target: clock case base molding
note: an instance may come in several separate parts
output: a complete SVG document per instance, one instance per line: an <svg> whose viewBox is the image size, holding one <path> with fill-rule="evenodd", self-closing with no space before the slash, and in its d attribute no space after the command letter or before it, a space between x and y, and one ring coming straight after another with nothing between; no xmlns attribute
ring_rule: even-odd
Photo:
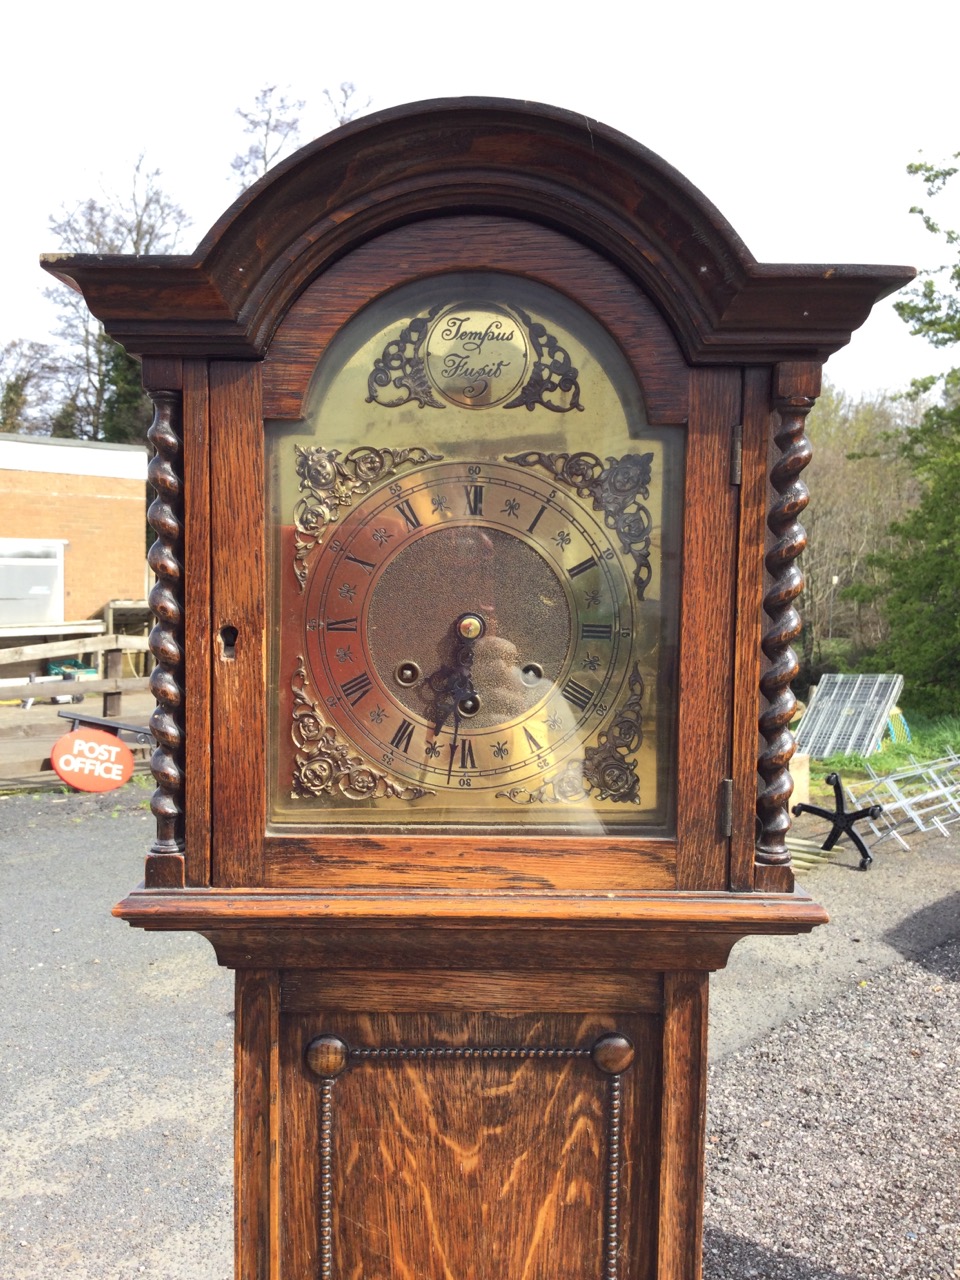
<svg viewBox="0 0 960 1280"><path fill-rule="evenodd" d="M807 932L827 918L806 894L561 896L373 898L191 890L181 894L140 888L114 912L142 929L199 931L213 944L220 963L236 970L236 1189L238 1276L255 1280L381 1274L377 1251L389 1237L397 1272L429 1279L468 1275L487 1280L522 1274L548 1280L563 1257L574 1274L613 1280L695 1280L700 1268L708 979L744 935ZM603 1066L610 1045L622 1055Z"/></svg>
<svg viewBox="0 0 960 1280"><path fill-rule="evenodd" d="M736 894L681 892L588 895L584 894L474 895L439 894L371 895L274 892L270 890L164 889L139 887L113 909L116 916L144 930L200 932L211 940L221 964L237 967L247 964L338 966L364 967L364 956L374 965L403 955L406 944L413 946L412 956L448 945L463 948L471 963L482 954L496 967L504 962L506 944L510 942L510 964L542 966L552 954L564 962L585 954L585 939L604 940L626 969L679 967L713 970L723 967L734 943L747 935L803 933L828 920L825 911L804 892Z"/></svg>

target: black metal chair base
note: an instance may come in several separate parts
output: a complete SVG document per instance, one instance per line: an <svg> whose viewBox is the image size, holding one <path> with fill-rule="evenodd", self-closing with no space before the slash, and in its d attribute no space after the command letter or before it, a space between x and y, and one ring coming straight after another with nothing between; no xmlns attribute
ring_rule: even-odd
<svg viewBox="0 0 960 1280"><path fill-rule="evenodd" d="M840 775L833 772L824 780L834 788L835 806L834 811L803 803L795 804L792 809L793 814L798 816L803 813L810 813L832 822L831 830L821 847L823 851L830 851L842 835L847 835L861 855L860 869L866 871L874 860L862 838L854 828L856 822L865 819L875 820L882 813L882 806L875 805L847 814Z"/></svg>

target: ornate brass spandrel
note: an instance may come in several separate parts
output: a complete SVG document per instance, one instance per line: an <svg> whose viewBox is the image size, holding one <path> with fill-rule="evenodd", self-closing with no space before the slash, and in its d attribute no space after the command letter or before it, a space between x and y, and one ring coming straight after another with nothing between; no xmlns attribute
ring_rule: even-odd
<svg viewBox="0 0 960 1280"><path fill-rule="evenodd" d="M528 468L536 467L546 471L556 482L572 489L582 498L592 498L595 511L602 511L606 527L616 532L623 553L634 560L633 578L638 600L642 601L652 576L650 553L652 518L649 510L639 499L649 499L653 453L629 454L620 458L608 457L605 465L599 457L589 452L549 454L533 451L504 457L504 461Z"/></svg>
<svg viewBox="0 0 960 1280"><path fill-rule="evenodd" d="M532 412L538 405L553 412L564 413L572 411L582 412L584 407L580 402L580 391L578 370L573 364L569 354L556 337L548 332L545 325L528 317L518 308L518 314L524 317L528 327L528 335L535 357L530 375L519 395L503 407L508 409L522 407Z"/></svg>
<svg viewBox="0 0 960 1280"><path fill-rule="evenodd" d="M298 655L296 668L291 681L293 704L291 735L295 750L291 798L331 796L356 803L389 797L409 802L434 792L427 788L400 783L372 767L338 738L335 729L326 723L320 706L307 695L308 677L303 657Z"/></svg>
<svg viewBox="0 0 960 1280"><path fill-rule="evenodd" d="M434 454L419 446L396 449L386 448L358 447L341 458L341 451L317 446L303 447L295 444L298 487L301 497L294 508L295 548L294 567L301 591L305 588L308 572L307 563L314 550L321 545L327 525L337 521L342 510L401 468L442 460L442 455Z"/></svg>
<svg viewBox="0 0 960 1280"><path fill-rule="evenodd" d="M643 739L642 723L644 683L638 667L635 663L629 677L630 694L608 725L598 736L598 746L585 749L584 778L600 800L610 800L617 803L640 804L639 781L636 775L636 757L630 758L639 748Z"/></svg>
<svg viewBox="0 0 960 1280"><path fill-rule="evenodd" d="M498 407L534 409L539 406L556 413L582 411L578 370L566 349L547 327L518 307L441 303L409 321L397 336L387 343L367 379L367 402L393 409L415 402L422 408L444 408L448 405L474 409Z"/></svg>
<svg viewBox="0 0 960 1280"><path fill-rule="evenodd" d="M630 695L597 737L597 746L585 747L583 759L570 759L560 771L533 790L517 787L497 793L498 797L508 799L517 804L529 804L549 802L577 803L589 797L594 801L640 804L636 754L643 740L642 724L644 683L638 667L635 663L629 677Z"/></svg>
<svg viewBox="0 0 960 1280"><path fill-rule="evenodd" d="M367 402L390 408L402 407L414 400L421 409L427 407L442 409L446 407L435 395L431 387L422 352L423 344L436 309L427 315L414 317L401 331L398 337L388 342L368 378Z"/></svg>

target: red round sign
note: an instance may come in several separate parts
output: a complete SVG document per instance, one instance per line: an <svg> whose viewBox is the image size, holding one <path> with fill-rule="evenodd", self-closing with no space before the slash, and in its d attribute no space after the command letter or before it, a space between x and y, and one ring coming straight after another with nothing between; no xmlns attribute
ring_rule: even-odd
<svg viewBox="0 0 960 1280"><path fill-rule="evenodd" d="M129 746L114 734L93 728L80 728L64 734L55 744L51 752L51 764L60 778L75 789L91 792L105 792L119 787L128 781L134 770L134 758Z"/></svg>

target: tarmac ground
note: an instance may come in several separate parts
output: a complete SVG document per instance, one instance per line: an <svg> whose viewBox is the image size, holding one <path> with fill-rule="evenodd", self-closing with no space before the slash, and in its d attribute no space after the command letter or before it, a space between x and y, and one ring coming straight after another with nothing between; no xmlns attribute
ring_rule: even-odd
<svg viewBox="0 0 960 1280"><path fill-rule="evenodd" d="M111 919L110 906L142 878L142 856L154 833L147 802L153 785L136 777L122 790L98 796L51 792L0 795L0 983L0 1280L110 1280L144 1275L159 1280L230 1280L232 1272L232 981L201 937L142 932ZM909 853L884 843L869 873L859 872L854 850L802 876L804 887L831 912L832 923L803 938L750 939L735 946L730 965L711 980L711 1073L705 1280L862 1280L866 1277L942 1280L960 1278L957 1109L960 1104L960 836L910 838Z"/></svg>

